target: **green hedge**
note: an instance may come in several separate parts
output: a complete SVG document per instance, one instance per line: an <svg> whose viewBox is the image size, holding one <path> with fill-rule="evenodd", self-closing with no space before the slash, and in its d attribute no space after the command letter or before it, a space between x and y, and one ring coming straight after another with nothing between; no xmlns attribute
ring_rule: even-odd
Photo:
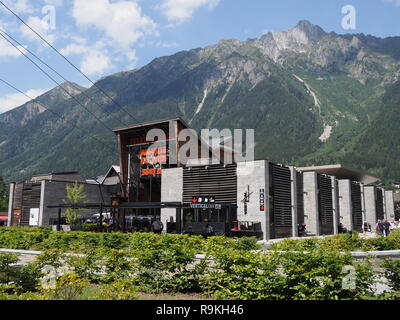
<svg viewBox="0 0 400 320"><path fill-rule="evenodd" d="M284 251L307 251L320 249L321 250L337 250L345 252L354 251L369 251L392 250L400 250L400 231L395 230L387 237L366 238L361 238L357 232L353 232L352 234L339 234L334 236L330 236L322 238L294 239L286 239L280 242L273 244L270 248L271 250Z"/></svg>
<svg viewBox="0 0 400 320"><path fill-rule="evenodd" d="M42 242L34 245L57 245L57 249L45 250L35 261L19 269L10 267L17 260L15 255L0 255L0 299L97 299L134 299L136 291L152 293L195 293L218 299L241 299L296 300L399 299L398 291L376 295L371 286L380 274L374 271L369 261L357 262L348 254L342 254L337 250L327 250L316 247L315 242L305 241L308 248L315 246L308 253L298 252L274 252L266 254L253 249L259 249L255 239L232 239L224 237L212 237L207 239L182 235L159 235L148 233L124 234L104 234L73 232L49 232L49 230L25 231L28 234L42 233L47 235ZM383 273L389 279L391 288L397 291L399 287L399 260L388 260L383 266ZM65 275L57 275L57 286L52 289L42 289L40 279L46 275L43 270L46 265ZM343 286L349 274L348 270L353 270L353 278L354 287ZM85 252L85 255L66 255L64 251L72 251L70 246L75 246L75 251ZM328 240L331 248L346 240L343 236L336 241ZM200 259L196 259L196 254L201 252L205 255ZM14 232L23 233L23 229L15 229Z"/></svg>

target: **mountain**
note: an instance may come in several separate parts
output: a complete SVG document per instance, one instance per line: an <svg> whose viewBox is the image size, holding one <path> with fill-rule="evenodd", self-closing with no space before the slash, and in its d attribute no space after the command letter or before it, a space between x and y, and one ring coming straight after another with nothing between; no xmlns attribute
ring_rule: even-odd
<svg viewBox="0 0 400 320"><path fill-rule="evenodd" d="M242 41L231 39L222 40L218 44L177 53L171 56L158 58L140 69L118 73L101 79L96 83L139 121L154 120L177 116L184 118L196 131L205 128L256 129L256 157L284 163L303 165L340 162L381 174L386 179L400 179L400 167L393 164L393 170L387 170L387 157L394 159L400 155L395 145L385 143L386 148L367 159L361 154L370 148L369 143L380 144L380 127L387 137L397 134L395 129L380 122L384 119L395 124L396 115L396 86L400 78L400 37L380 38L362 34L342 35L327 32L307 21L300 21L295 27L276 33L266 33L261 38ZM56 88L38 98L45 105L59 112L85 130L76 130L39 106L29 103L0 115L0 172L9 180L23 179L34 173L65 170L78 170L86 176L95 176L103 173L117 158L115 137L99 123L74 100L63 94L63 90ZM98 92L96 86L86 89L71 83L66 83L76 98L112 128L136 123L129 115Z"/></svg>

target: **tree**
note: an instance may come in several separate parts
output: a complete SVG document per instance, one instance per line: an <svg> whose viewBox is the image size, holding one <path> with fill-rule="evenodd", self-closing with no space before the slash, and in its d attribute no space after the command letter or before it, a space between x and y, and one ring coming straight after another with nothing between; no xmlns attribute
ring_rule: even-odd
<svg viewBox="0 0 400 320"><path fill-rule="evenodd" d="M7 210L8 204L8 189L5 183L3 178L0 175L0 211Z"/></svg>
<svg viewBox="0 0 400 320"><path fill-rule="evenodd" d="M77 182L76 181L74 185L67 185L66 188L67 195L67 199L63 202L70 205L76 205L82 203L82 199L83 200L87 198L87 196L84 190L84 185ZM79 212L83 209L79 209L69 208L66 211L66 223L72 225L77 224L78 220L80 217Z"/></svg>

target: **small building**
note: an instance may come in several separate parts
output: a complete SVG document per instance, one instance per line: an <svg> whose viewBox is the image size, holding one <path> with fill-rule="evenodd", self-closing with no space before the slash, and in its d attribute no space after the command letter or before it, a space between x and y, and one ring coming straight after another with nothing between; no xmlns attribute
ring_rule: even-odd
<svg viewBox="0 0 400 320"><path fill-rule="evenodd" d="M58 208L48 208L48 206L54 206L64 203L67 199L67 194L66 189L67 185L72 185L76 183L84 185L84 191L87 197L84 201L88 203L92 203L109 205L111 200L111 195L118 192L118 182L114 176L119 174L119 167L113 166L104 177L100 177L95 180L86 180L77 172L62 172L38 175L33 176L29 181L13 183L10 186L10 195L8 215L8 226L34 226L53 225L57 223L58 217ZM94 214L99 212L95 209L84 209L79 214L84 218L89 218Z"/></svg>

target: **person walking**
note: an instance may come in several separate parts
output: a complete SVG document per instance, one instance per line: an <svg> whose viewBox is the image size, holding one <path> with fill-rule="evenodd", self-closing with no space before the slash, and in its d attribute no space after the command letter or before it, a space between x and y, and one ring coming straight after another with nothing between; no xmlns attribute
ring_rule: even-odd
<svg viewBox="0 0 400 320"><path fill-rule="evenodd" d="M384 237L390 236L389 235L391 231L391 226L390 222L385 219L382 225L383 225L383 233Z"/></svg>
<svg viewBox="0 0 400 320"><path fill-rule="evenodd" d="M371 232L371 226L368 222L364 222L363 227L364 234L367 234L367 232Z"/></svg>
<svg viewBox="0 0 400 320"><path fill-rule="evenodd" d="M378 235L382 235L383 233L383 224L381 220L378 220L375 227L375 230Z"/></svg>
<svg viewBox="0 0 400 320"><path fill-rule="evenodd" d="M161 231L162 233L164 227L162 222L157 218L152 224L151 227L152 227L152 231L157 234L161 234Z"/></svg>

